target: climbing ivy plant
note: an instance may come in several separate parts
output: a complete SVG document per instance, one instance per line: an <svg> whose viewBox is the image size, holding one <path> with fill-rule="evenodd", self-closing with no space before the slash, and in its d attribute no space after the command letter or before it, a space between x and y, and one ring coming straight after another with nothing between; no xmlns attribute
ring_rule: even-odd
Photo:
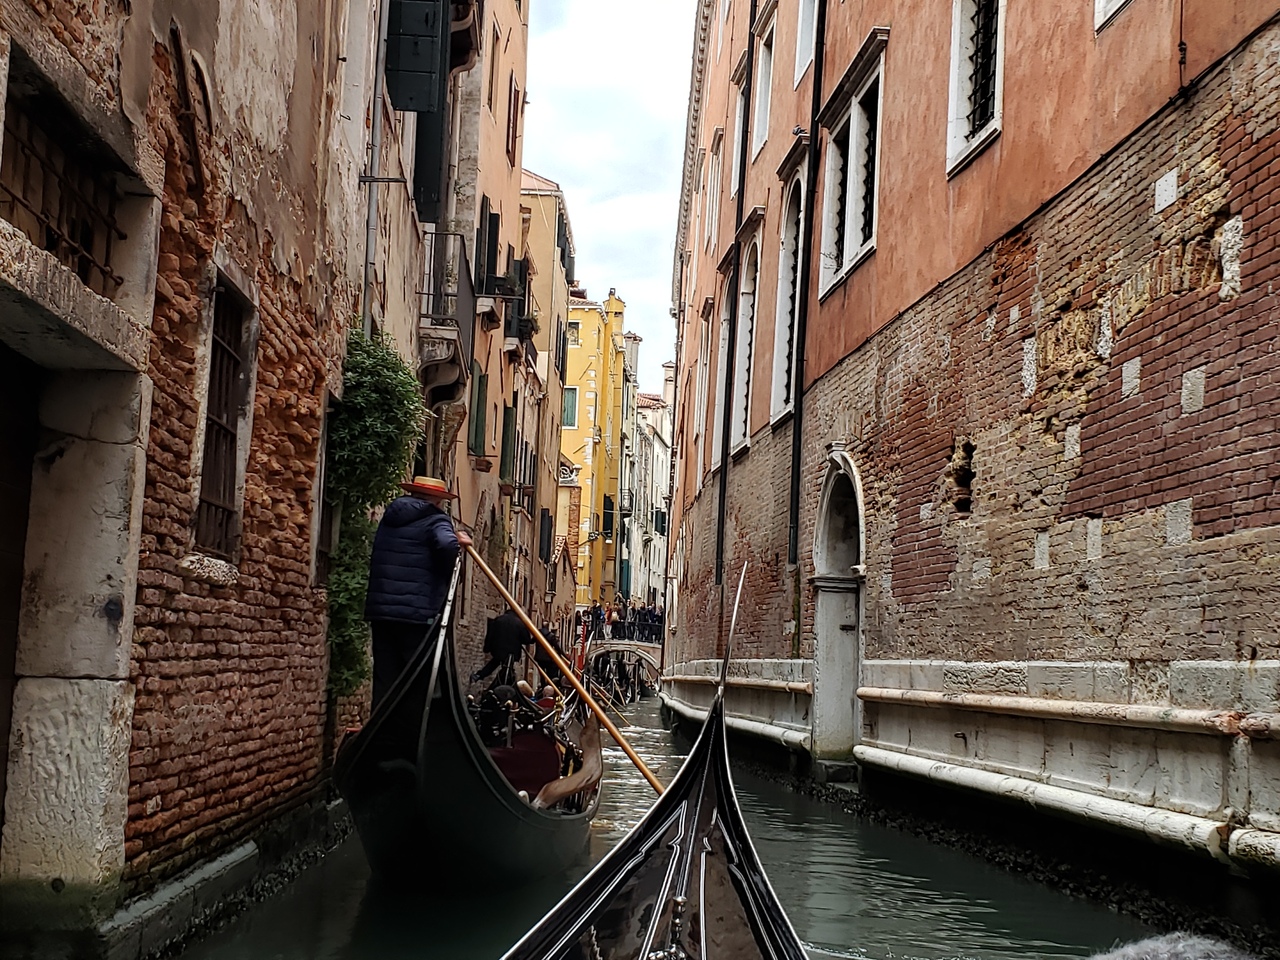
<svg viewBox="0 0 1280 960"><path fill-rule="evenodd" d="M426 409L415 374L383 334L369 338L355 328L349 335L343 374L343 398L329 419L326 496L337 509L341 524L328 579L330 667L329 680L331 694L338 697L352 694L370 674L368 626L363 617L374 528L369 512L395 497L426 425Z"/></svg>

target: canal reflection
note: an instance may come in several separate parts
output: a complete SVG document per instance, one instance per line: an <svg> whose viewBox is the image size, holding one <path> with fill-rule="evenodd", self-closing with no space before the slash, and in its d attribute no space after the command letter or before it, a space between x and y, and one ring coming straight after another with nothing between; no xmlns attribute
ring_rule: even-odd
<svg viewBox="0 0 1280 960"><path fill-rule="evenodd" d="M1149 929L1135 921L1005 873L974 858L890 829L858 821L831 807L759 778L738 776L739 798L766 871L812 956L880 960L1000 960L1086 956L1117 942L1148 936ZM572 874L516 891L495 892L478 898L425 896L372 883L357 840L351 839L281 893L182 954L188 960L495 960L634 824L654 800L652 792L618 749L606 750L605 792L587 856ZM657 701L647 701L633 710L625 734L664 782L674 777L687 748L658 727ZM449 863L423 863L422 870L448 877Z"/></svg>

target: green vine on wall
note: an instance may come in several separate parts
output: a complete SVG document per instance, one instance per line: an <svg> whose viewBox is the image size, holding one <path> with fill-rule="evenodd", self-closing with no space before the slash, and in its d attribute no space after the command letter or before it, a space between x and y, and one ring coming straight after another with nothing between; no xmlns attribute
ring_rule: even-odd
<svg viewBox="0 0 1280 960"><path fill-rule="evenodd" d="M352 694L370 676L368 624L363 620L374 526L368 514L394 497L405 475L426 422L426 411L419 384L413 371L383 334L369 338L353 328L349 336L343 372L343 398L330 418L328 431L326 498L338 508L341 523L338 541L332 557L328 583L330 665L329 682L331 694L338 697Z"/></svg>

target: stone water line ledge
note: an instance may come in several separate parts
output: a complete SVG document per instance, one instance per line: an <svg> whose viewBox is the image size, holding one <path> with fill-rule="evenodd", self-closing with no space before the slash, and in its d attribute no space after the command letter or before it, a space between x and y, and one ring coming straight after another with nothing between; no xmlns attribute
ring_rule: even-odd
<svg viewBox="0 0 1280 960"><path fill-rule="evenodd" d="M258 840L248 840L217 857L180 874L151 892L128 903L96 929L95 957L105 960L142 960L163 954L171 954L180 943L211 931L289 881L348 835L351 827L345 802L339 800L310 806L281 823L271 825ZM38 945L31 958L42 955ZM285 852L279 855L282 839Z"/></svg>
<svg viewBox="0 0 1280 960"><path fill-rule="evenodd" d="M853 758L857 763L1007 799L1197 852L1232 865L1280 870L1280 661L1135 663L1128 662L867 660L858 667L857 707L862 720ZM813 757L813 705L818 698L854 699L853 683L840 676L836 690L824 688L808 660L733 660L725 690L729 728L810 755L815 776L832 757ZM667 708L689 722L700 722L712 700L720 668L719 660L697 660L670 666L661 697Z"/></svg>

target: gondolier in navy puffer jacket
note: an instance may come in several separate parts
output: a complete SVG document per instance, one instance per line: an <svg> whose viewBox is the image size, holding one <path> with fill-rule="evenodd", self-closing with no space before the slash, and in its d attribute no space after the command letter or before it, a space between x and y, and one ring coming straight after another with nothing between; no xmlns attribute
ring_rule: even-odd
<svg viewBox="0 0 1280 960"><path fill-rule="evenodd" d="M443 502L456 496L437 478L419 477L400 486L407 492L387 506L377 530L372 549L365 616L370 623L373 643L373 707L377 707L408 663L444 606L453 570L462 544L472 543L465 531L456 530L451 518L442 508Z"/></svg>

